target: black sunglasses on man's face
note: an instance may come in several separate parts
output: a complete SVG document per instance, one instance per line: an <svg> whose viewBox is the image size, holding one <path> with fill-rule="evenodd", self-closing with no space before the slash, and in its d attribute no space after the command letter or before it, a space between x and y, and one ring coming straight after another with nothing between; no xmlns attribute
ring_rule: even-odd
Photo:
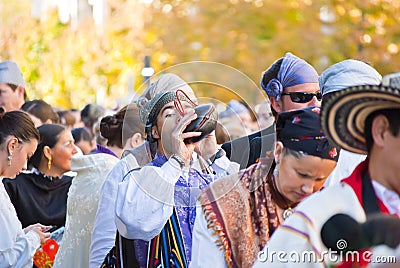
<svg viewBox="0 0 400 268"><path fill-rule="evenodd" d="M289 95L291 99L292 102L299 103L306 103L311 101L314 96L316 97L318 101L320 101L322 100L322 96L321 92L314 93L304 92L285 92L281 94L284 95Z"/></svg>

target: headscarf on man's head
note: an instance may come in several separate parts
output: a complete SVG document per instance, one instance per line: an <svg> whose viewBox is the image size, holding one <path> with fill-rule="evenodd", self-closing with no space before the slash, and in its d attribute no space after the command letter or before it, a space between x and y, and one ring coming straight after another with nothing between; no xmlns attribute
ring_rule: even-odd
<svg viewBox="0 0 400 268"><path fill-rule="evenodd" d="M325 159L337 161L339 154L339 148L330 143L329 142L322 129L320 115L320 107L308 107L306 108L300 109L287 112L283 112L279 114L276 127L277 140L283 143L284 146L295 151Z"/></svg>
<svg viewBox="0 0 400 268"><path fill-rule="evenodd" d="M191 100L195 101L195 95L191 87L183 80L178 76L174 74L168 73L160 76L160 78L149 86L137 101L139 110L140 118L142 122L146 124L153 123L159 113L164 105L177 99L177 95L176 93L179 89L186 93ZM179 94L180 101L185 99L184 94Z"/></svg>
<svg viewBox="0 0 400 268"><path fill-rule="evenodd" d="M327 95L326 94L345 89L352 86L363 85L378 85L381 83L382 77L373 67L364 62L358 60L348 59L335 64L331 66L324 71L319 78L319 85L323 96Z"/></svg>
<svg viewBox="0 0 400 268"><path fill-rule="evenodd" d="M290 53L286 53L284 57L276 77L268 81L261 80L261 86L265 91L269 97L274 97L279 101L284 88L309 83L318 83L318 74L316 70L308 63L305 60L301 59ZM274 64L269 67L269 68L264 74L270 71L271 68L274 68Z"/></svg>

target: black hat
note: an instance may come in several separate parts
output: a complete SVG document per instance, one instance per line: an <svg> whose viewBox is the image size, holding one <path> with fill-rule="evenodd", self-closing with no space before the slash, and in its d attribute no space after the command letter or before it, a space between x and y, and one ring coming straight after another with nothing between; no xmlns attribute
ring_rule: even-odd
<svg viewBox="0 0 400 268"><path fill-rule="evenodd" d="M321 126L320 109L319 107L308 107L301 109L285 112L279 114L276 126L277 140L282 142L284 146L295 151L301 152L308 155L311 155L326 159L338 161L339 149L329 142L323 131Z"/></svg>

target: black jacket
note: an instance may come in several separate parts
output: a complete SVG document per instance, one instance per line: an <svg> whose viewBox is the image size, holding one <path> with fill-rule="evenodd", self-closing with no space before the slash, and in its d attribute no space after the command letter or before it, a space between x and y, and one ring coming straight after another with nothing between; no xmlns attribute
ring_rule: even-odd
<svg viewBox="0 0 400 268"><path fill-rule="evenodd" d="M54 178L51 180L42 174L28 173L21 173L14 179L3 179L4 186L10 197L10 199L16 209L17 215L22 224L23 228L36 223L40 223L45 225L64 226L66 218L66 213L67 197L70 186L72 182L72 177L64 176L61 178Z"/></svg>
<svg viewBox="0 0 400 268"><path fill-rule="evenodd" d="M259 157L265 154L265 152L274 148L275 124L267 128L243 137L227 142L222 145L222 149L225 149L226 155L231 161L239 163L241 169L245 168L256 162Z"/></svg>

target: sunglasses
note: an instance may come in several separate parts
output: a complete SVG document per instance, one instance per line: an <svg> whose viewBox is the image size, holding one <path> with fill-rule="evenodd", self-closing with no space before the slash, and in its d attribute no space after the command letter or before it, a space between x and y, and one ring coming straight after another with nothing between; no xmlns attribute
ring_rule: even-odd
<svg viewBox="0 0 400 268"><path fill-rule="evenodd" d="M322 96L321 92L314 93L302 92L285 92L280 95L289 95L291 99L292 102L299 103L306 103L311 101L314 96L316 97L318 101L320 101L322 100Z"/></svg>

